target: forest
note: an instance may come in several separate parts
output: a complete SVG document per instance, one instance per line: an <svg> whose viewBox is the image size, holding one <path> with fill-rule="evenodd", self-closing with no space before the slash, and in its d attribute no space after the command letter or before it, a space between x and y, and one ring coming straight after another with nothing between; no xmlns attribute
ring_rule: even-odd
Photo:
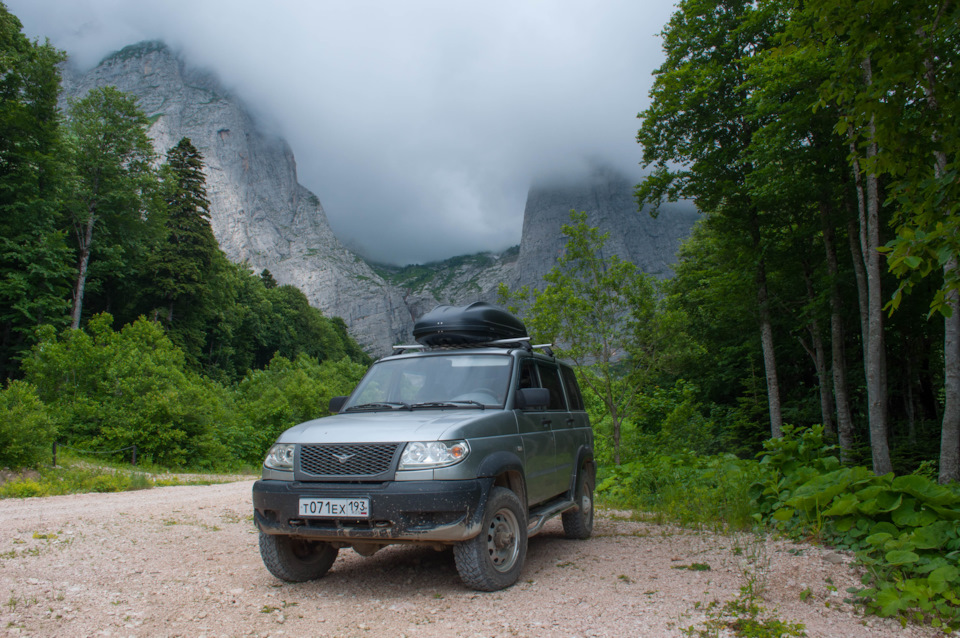
<svg viewBox="0 0 960 638"><path fill-rule="evenodd" d="M650 106L641 113L638 140L650 175L636 188L637 201L655 206L670 199L692 198L704 217L683 249L675 278L666 285L667 306L684 312L685 331L704 353L680 373L724 422L722 449L738 452L756 447L763 438L781 436L785 425L820 425L838 445L843 463L865 463L878 474L909 472L936 464L940 483L960 479L960 314L957 301L958 215L958 58L960 7L954 2L782 2L723 2L693 0L681 3L662 33L665 61L655 73Z"/></svg>
<svg viewBox="0 0 960 638"><path fill-rule="evenodd" d="M90 451L118 450L137 445L142 460L171 467L222 468L259 465L264 450L289 424L325 413L330 396L348 392L370 362L338 318L325 318L296 287L278 285L268 270L256 274L244 265L231 263L219 248L212 232L201 155L188 138L181 139L163 158L155 157L147 131L150 123L133 98L110 87L95 89L61 109L59 64L65 56L49 44L28 41L17 18L0 3L0 380L0 466L29 466L50 459L52 441Z"/></svg>

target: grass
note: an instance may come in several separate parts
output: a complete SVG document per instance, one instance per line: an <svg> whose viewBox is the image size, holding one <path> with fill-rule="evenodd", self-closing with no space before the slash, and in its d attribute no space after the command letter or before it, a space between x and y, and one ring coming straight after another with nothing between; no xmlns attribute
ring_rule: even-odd
<svg viewBox="0 0 960 638"><path fill-rule="evenodd" d="M65 455L57 467L44 466L30 476L23 476L0 485L0 498L24 498L95 492L115 492L140 490L173 485L204 485L228 482L236 479L236 474L172 474L164 468L148 466L112 465L103 463L102 459L89 461L81 457Z"/></svg>

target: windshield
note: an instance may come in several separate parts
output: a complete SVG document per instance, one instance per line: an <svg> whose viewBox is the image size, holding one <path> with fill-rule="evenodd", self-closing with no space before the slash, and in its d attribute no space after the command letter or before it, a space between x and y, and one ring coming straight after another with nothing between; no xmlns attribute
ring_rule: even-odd
<svg viewBox="0 0 960 638"><path fill-rule="evenodd" d="M422 356L381 361L373 365L344 406L344 410L406 409L444 407L501 407L504 403L509 385L512 357L500 355L459 355Z"/></svg>

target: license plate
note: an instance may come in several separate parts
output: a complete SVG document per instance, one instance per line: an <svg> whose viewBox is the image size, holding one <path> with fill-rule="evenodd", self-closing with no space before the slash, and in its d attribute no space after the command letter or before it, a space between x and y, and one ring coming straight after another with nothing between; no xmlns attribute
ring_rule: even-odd
<svg viewBox="0 0 960 638"><path fill-rule="evenodd" d="M366 518L370 516L368 498L299 498L299 515L305 517L328 518Z"/></svg>

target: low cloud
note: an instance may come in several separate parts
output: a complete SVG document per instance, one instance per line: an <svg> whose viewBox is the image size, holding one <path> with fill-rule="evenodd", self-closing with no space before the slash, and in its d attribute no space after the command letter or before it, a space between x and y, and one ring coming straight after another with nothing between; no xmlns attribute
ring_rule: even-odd
<svg viewBox="0 0 960 638"><path fill-rule="evenodd" d="M337 235L375 261L400 264L429 262L459 254L502 249L518 243L527 188L536 176L576 172L587 159L602 160L626 172L635 172L642 153L634 141L637 112L646 107L652 72L663 59L658 34L674 9L671 2L639 3L629 0L455 3L408 0L402 3L216 0L131 3L126 0L7 0L31 37L47 37L82 67L90 67L111 52L143 39L160 39L182 52L191 63L214 70L224 82L287 139L297 157L300 182L318 194Z"/></svg>

